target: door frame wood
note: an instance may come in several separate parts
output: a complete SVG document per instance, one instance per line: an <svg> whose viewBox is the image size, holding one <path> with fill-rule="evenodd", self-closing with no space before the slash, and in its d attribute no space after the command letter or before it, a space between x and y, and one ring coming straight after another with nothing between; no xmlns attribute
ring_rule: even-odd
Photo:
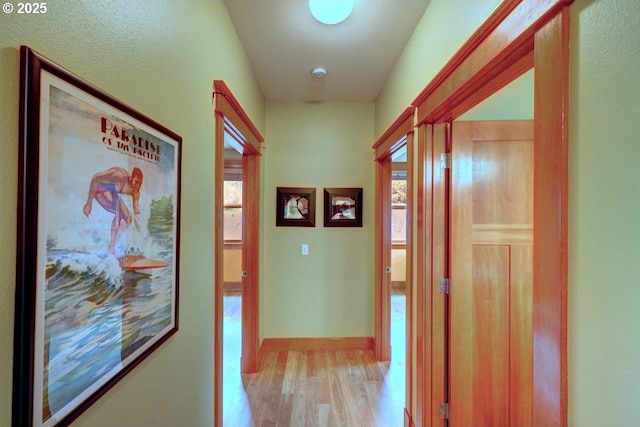
<svg viewBox="0 0 640 427"><path fill-rule="evenodd" d="M407 107L403 112L383 134L372 147L375 151L376 171L375 251L375 326L374 335L376 360L387 361L391 358L390 336L391 286L391 273L384 270L391 265L391 193L392 165L391 156L406 145L407 157L406 165L407 183L407 197L406 216L407 235L406 240L405 303L406 329L405 348L406 352L405 369L405 425L409 425L412 411L413 375L411 362L413 355L413 295L414 291L413 278L414 253L413 249L414 233L413 195L414 181L413 177L414 165L414 107Z"/></svg>
<svg viewBox="0 0 640 427"><path fill-rule="evenodd" d="M534 254L533 329L533 425L562 426L567 425L567 288L568 140L569 6L574 0L505 0L470 38L411 104L417 108L417 119L422 142L427 140L434 127L453 120L534 66L534 118L535 122L534 157ZM447 385L427 374L446 368L443 361L437 365L435 349L440 344L431 336L432 364L422 381L425 385L417 397L425 409L431 405L433 413L439 410L432 405L434 397ZM424 245L432 245L418 223L417 253L428 253ZM430 319L433 331L443 327L445 320L428 311L425 318ZM418 201L424 203L432 196L429 191L440 192L440 188L419 188ZM422 299L415 302L419 309L426 307L427 298L419 295ZM425 209L425 205L417 205L418 213ZM421 162L428 157L421 151ZM433 279L427 285L434 289Z"/></svg>
<svg viewBox="0 0 640 427"><path fill-rule="evenodd" d="M225 133L230 133L232 146L242 153L243 201L243 243L242 260L243 268L242 287L242 340L241 373L256 373L259 366L259 264L260 178L260 145L264 140L223 80L214 80L215 120L215 167L214 186L215 190L214 213L215 223L214 227L215 235L214 262L215 266L214 293L214 426L222 427L223 421L222 397L223 391L223 295L224 291L223 260L224 245L223 236L223 220L224 149Z"/></svg>

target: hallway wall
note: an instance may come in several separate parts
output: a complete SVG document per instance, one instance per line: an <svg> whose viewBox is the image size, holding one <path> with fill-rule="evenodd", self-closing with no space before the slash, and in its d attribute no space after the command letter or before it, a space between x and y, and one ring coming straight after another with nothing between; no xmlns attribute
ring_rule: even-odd
<svg viewBox="0 0 640 427"><path fill-rule="evenodd" d="M637 365L640 360L640 285L640 220L637 215L640 210L640 120L640 2L633 0L578 1L571 6L570 144L569 153L569 317L568 321L569 411L570 426L584 427L640 425L640 370Z"/></svg>
<svg viewBox="0 0 640 427"><path fill-rule="evenodd" d="M262 338L300 337L336 337L373 336L374 194L375 173L371 146L373 142L373 103L301 103L267 102L264 168L264 180L263 268L261 317L263 321ZM362 187L364 205L363 228L323 228L323 187ZM275 195L278 187L316 187L316 227L275 227ZM301 256L301 243L309 243L309 256Z"/></svg>
<svg viewBox="0 0 640 427"><path fill-rule="evenodd" d="M213 204L214 124L211 97L213 78L224 79L260 130L264 129L264 101L222 0L158 1L83 1L49 0L47 13L41 16L0 13L0 201L0 326L0 426L9 427L11 419L14 305L16 246L18 154L19 46L25 44L174 131L183 137L181 253L179 331L90 408L72 425L81 427L144 426L172 427L179 426L210 427L212 423L213 381L213 265Z"/></svg>

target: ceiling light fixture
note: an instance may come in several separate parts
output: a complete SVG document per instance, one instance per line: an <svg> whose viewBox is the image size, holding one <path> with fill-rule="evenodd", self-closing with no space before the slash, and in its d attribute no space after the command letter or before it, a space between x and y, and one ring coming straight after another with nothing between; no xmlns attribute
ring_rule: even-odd
<svg viewBox="0 0 640 427"><path fill-rule="evenodd" d="M326 77L327 75L327 71L322 67L317 67L313 69L311 73L315 79L322 79Z"/></svg>
<svg viewBox="0 0 640 427"><path fill-rule="evenodd" d="M309 8L315 19L322 23L329 25L334 25L344 21L353 12L354 0L309 0Z"/></svg>

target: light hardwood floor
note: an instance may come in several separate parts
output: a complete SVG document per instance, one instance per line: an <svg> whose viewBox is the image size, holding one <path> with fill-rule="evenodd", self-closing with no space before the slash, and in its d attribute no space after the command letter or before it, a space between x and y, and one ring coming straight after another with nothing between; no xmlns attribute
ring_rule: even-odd
<svg viewBox="0 0 640 427"><path fill-rule="evenodd" d="M225 427L399 427L403 426L404 396L404 295L394 290L392 297L392 361L385 363L376 362L372 351L273 351L264 353L259 373L240 376L239 369L240 345L240 294L225 294L223 407Z"/></svg>

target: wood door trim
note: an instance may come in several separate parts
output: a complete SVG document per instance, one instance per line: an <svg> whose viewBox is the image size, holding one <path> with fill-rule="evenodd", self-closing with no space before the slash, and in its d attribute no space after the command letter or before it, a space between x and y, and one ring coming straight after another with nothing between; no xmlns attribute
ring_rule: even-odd
<svg viewBox="0 0 640 427"><path fill-rule="evenodd" d="M260 169L260 157L256 155L243 155L243 236L242 265L247 275L242 278L243 283L242 298L242 349L241 372L246 374L257 372L259 367L259 277L260 237L259 233L260 211L259 183Z"/></svg>
<svg viewBox="0 0 640 427"><path fill-rule="evenodd" d="M373 337L324 337L320 338L310 337L298 337L294 338L265 338L262 343L260 350L261 354L268 351L341 351L364 350L374 350L375 346Z"/></svg>
<svg viewBox="0 0 640 427"><path fill-rule="evenodd" d="M401 148L404 142L402 139L407 135L413 131L413 118L415 110L415 106L409 106L404 110L374 144L372 147L375 151L375 160L380 161L387 157L391 156L394 152Z"/></svg>
<svg viewBox="0 0 640 427"><path fill-rule="evenodd" d="M405 409L404 414L404 427L416 427L416 425L411 416L409 412Z"/></svg>
<svg viewBox="0 0 640 427"><path fill-rule="evenodd" d="M233 123L251 143L256 150L260 151L260 144L265 140L257 129L237 99L223 80L213 80L214 93L222 95L222 99L216 100L216 108L222 109L224 114L231 119Z"/></svg>
<svg viewBox="0 0 640 427"><path fill-rule="evenodd" d="M414 136L413 127L409 131L406 142L407 160L406 164L407 182L406 220L407 230L405 250L406 257L405 274L405 342L406 359L405 364L405 409L411 412L413 404L413 367L411 363L413 352L414 329L413 312L413 301L415 292L414 275L414 203L414 181L413 177L414 173Z"/></svg>
<svg viewBox="0 0 640 427"><path fill-rule="evenodd" d="M407 160L403 165L407 175L407 201L406 205L407 221L405 280L406 308L406 327L405 348L406 352L405 369L405 411L412 414L413 390L413 360L414 324L413 318L414 272L414 213L414 185L413 181L414 167L414 119L415 107L409 106L401 114L376 142L372 147L375 151L376 172L375 283L375 355L378 360L386 361L391 359L390 333L391 281L390 274L384 272L386 266L391 266L391 252L393 245L391 238L391 194L390 190L393 167L392 154L405 145L407 150Z"/></svg>
<svg viewBox="0 0 640 427"><path fill-rule="evenodd" d="M229 292L241 292L242 290L242 282L236 281L225 281L224 284L224 291Z"/></svg>
<svg viewBox="0 0 640 427"><path fill-rule="evenodd" d="M213 408L214 426L219 427L223 426L223 408L222 404L223 384L223 368L222 364L223 344L223 296L224 292L223 261L224 244L223 235L223 211L224 207L223 188L225 163L224 158L224 143L225 129L233 125L238 146L243 152L243 215L247 218L243 222L243 267L247 272L247 277L243 278L242 321L242 352L241 369L243 373L256 372L259 365L259 327L258 318L259 296L259 209L259 178L260 144L263 139L232 93L222 80L214 80L214 89L220 96L215 96L215 158L214 181L215 196L214 203L215 234L214 247L214 379L214 397Z"/></svg>
<svg viewBox="0 0 640 427"><path fill-rule="evenodd" d="M430 377L431 401L425 399L425 406L432 408L423 425L444 426L446 421L439 417L439 405L444 402L448 402L448 386L446 379L448 368L449 340L448 336L449 296L440 292L439 287L439 279L449 277L449 214L449 194L450 170L439 167L437 154L451 151L448 144L449 132L449 126L445 124L434 124L432 132L431 181L432 179L431 208L432 221L430 225L431 263L431 275L427 277L428 291L425 295L430 306L431 314L430 346L431 350L431 373Z"/></svg>
<svg viewBox="0 0 640 427"><path fill-rule="evenodd" d="M413 417L423 425L429 425L426 421L428 416L431 412L430 400L431 392L431 373L432 369L431 358L431 329L427 327L427 322L431 317L431 297L428 292L432 268L431 257L432 191L433 185L432 180L433 150L432 125L425 125L418 128L417 160L419 166L417 172L417 198L416 203L417 225L415 247L417 260L415 280L415 320L416 324L415 335L416 339L415 346L415 387L420 398L416 399L416 404L412 412Z"/></svg>
<svg viewBox="0 0 640 427"><path fill-rule="evenodd" d="M536 163L534 174L534 241L543 243L534 247L534 310L533 315L534 335L533 388L533 425L567 426L567 311L568 189L568 149L569 37L569 10L566 6L562 11L536 33L535 44L534 158Z"/></svg>
<svg viewBox="0 0 640 427"><path fill-rule="evenodd" d="M445 420L439 418L439 404L447 401L447 391L445 386L446 358L445 322L446 316L446 295L439 293L439 279L446 276L445 244L447 223L446 171L438 167L439 162L438 154L446 152L447 124L423 124L418 129L418 140L417 157L420 167L417 172L417 201L415 211L417 215L416 239L415 244L417 259L423 261L417 263L415 281L415 346L415 375L416 405L412 414L419 425L444 426Z"/></svg>
<svg viewBox="0 0 640 427"><path fill-rule="evenodd" d="M432 123L449 121L456 117L455 112L468 109L493 93L532 67L533 37L538 29L560 12L565 5L571 4L574 0L522 0L518 1L504 1L481 27L477 31L412 103L418 110L418 123L428 122Z"/></svg>
<svg viewBox="0 0 640 427"><path fill-rule="evenodd" d="M222 226L223 222L224 201L223 197L224 191L223 187L224 179L224 116L222 111L216 111L215 118L215 149L214 188L214 231L215 235L214 248L214 353L214 426L219 427L223 426L222 407L222 394L223 388L222 375L223 369L222 365L223 315L223 300L224 288L223 261L224 243Z"/></svg>
<svg viewBox="0 0 640 427"><path fill-rule="evenodd" d="M374 328L375 348L375 358L380 361L389 361L391 356L390 343L390 306L391 302L390 274L385 273L385 267L390 266L391 228L390 208L391 200L390 190L385 192L387 185L390 189L391 174L390 157L385 160L376 162L376 198L375 253L375 324Z"/></svg>

